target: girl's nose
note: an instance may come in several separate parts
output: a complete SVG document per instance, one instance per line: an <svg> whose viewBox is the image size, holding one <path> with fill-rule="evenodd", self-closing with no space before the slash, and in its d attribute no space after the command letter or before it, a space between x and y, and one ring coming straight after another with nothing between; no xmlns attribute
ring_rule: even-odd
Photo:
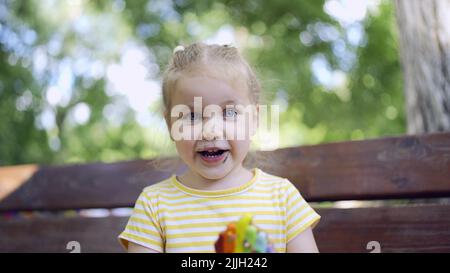
<svg viewBox="0 0 450 273"><path fill-rule="evenodd" d="M212 117L204 122L203 127L202 133L203 139L208 140L213 140L222 139L223 137L223 123L221 119L214 117Z"/></svg>

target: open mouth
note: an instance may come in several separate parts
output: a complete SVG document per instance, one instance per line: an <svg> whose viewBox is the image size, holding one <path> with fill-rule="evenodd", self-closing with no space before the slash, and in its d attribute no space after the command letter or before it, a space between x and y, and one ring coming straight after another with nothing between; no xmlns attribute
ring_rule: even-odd
<svg viewBox="0 0 450 273"><path fill-rule="evenodd" d="M207 150L198 152L198 153L204 161L209 162L219 162L225 159L226 159L227 152L230 150L218 149L210 149L212 150Z"/></svg>

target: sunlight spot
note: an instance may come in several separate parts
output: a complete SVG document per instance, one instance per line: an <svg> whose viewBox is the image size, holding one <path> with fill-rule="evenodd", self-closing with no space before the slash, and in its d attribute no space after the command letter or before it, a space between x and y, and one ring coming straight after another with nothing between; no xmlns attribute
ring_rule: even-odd
<svg viewBox="0 0 450 273"><path fill-rule="evenodd" d="M62 98L62 92L55 86L51 86L47 89L46 94L46 99L49 104L53 106L55 106L59 104L61 102Z"/></svg>
<svg viewBox="0 0 450 273"><path fill-rule="evenodd" d="M56 119L54 111L51 108L47 107L38 115L36 121L37 119L36 127L41 130L49 130L55 127L56 125Z"/></svg>
<svg viewBox="0 0 450 273"><path fill-rule="evenodd" d="M394 120L397 116L398 115L398 111L395 107L391 105L392 106L388 106L385 113L386 117L390 120Z"/></svg>
<svg viewBox="0 0 450 273"><path fill-rule="evenodd" d="M314 41L314 37L312 36L310 32L306 31L304 31L300 33L299 37L301 42L306 46L312 46Z"/></svg>
<svg viewBox="0 0 450 273"><path fill-rule="evenodd" d="M24 111L30 108L32 104L33 100L33 97L31 92L29 91L31 90L26 90L21 96L16 99L16 109L19 111Z"/></svg>
<svg viewBox="0 0 450 273"><path fill-rule="evenodd" d="M89 120L91 113L90 107L85 103L83 101L82 103L78 103L73 109L73 117L75 122L81 125L86 124Z"/></svg>
<svg viewBox="0 0 450 273"><path fill-rule="evenodd" d="M112 64L107 67L106 74L108 80L107 87L107 91L109 95L119 94L125 96L131 108L137 112L147 112L153 103L160 98L160 83L153 79L149 79L150 75L146 65L149 59L148 52L143 47L139 47L136 45L128 45L124 50L120 64ZM158 69L153 66L153 70Z"/></svg>
<svg viewBox="0 0 450 273"><path fill-rule="evenodd" d="M224 25L211 37L203 41L207 44L217 44L222 45L227 44L231 44L236 46L235 32L233 27L230 25Z"/></svg>
<svg viewBox="0 0 450 273"><path fill-rule="evenodd" d="M333 17L341 23L341 25L347 25L364 20L368 12L376 12L380 3L380 0L327 0L324 6L324 11L328 14Z"/></svg>

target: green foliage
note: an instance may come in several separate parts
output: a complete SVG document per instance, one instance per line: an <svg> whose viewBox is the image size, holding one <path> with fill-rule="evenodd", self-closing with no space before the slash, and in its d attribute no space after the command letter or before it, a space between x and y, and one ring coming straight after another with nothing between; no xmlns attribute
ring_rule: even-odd
<svg viewBox="0 0 450 273"><path fill-rule="evenodd" d="M371 12L360 22L344 24L323 10L326 0L314 1L240 1L234 0L212 1L177 0L172 2L159 0L99 1L64 1L22 1L0 0L0 35L0 165L31 163L54 164L94 161L112 161L145 158L173 153L158 107L159 100L153 101L147 111L154 114L149 126L142 126L140 114L128 102L127 94L111 91L111 68L124 61L123 49L131 45L148 49L146 66L154 70L148 75L157 83L175 45L208 39L224 28L232 31L244 54L254 66L263 85L265 102L280 104L283 111L280 116L281 146L287 146L356 139L372 138L404 133L406 126L394 9L391 1L382 1L377 10ZM69 97L51 102L56 92L47 91L65 79ZM338 84L328 84L319 78L327 73L341 77ZM359 28L363 36L356 43L349 33ZM328 70L318 74L313 68L317 63ZM82 121L73 118L78 110ZM64 78L68 66L71 75Z"/></svg>

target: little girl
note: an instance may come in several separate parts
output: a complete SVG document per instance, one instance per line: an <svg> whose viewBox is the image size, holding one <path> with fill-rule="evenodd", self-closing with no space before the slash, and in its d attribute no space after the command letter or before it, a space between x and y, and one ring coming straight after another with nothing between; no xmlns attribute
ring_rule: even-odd
<svg viewBox="0 0 450 273"><path fill-rule="evenodd" d="M247 169L242 165L250 146L250 138L254 133L252 122L245 124L246 134L241 138L236 138L236 130L243 129L241 125L244 115L243 108L255 105L253 114L258 115L258 103L260 92L260 85L249 65L234 47L195 43L186 47L178 46L164 74L162 87L165 119L179 155L189 169L180 176L173 175L167 179L145 188L137 199L133 212L124 231L119 236L120 243L130 252L214 252L214 244L220 232L226 229L228 223L237 221L245 212L253 215L253 224L266 233L277 252L318 252L312 231L321 218L307 203L293 184L284 178L269 174L257 168ZM217 111L211 113L205 109L210 106ZM201 105L199 110L198 103L200 99ZM175 107L181 111L174 111Z"/></svg>

